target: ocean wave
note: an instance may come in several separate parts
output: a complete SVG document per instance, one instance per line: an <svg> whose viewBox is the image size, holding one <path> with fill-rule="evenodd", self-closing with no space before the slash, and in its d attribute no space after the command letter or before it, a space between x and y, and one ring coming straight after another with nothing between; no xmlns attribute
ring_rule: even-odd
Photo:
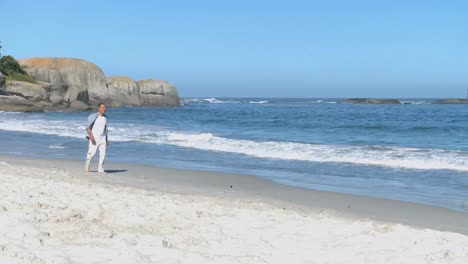
<svg viewBox="0 0 468 264"><path fill-rule="evenodd" d="M253 104L265 104L270 102L267 100L262 100L260 101L248 101L248 103Z"/></svg>
<svg viewBox="0 0 468 264"><path fill-rule="evenodd" d="M210 103L214 104L233 103L241 103L241 101L231 100L220 100L213 97L214 98L198 98L184 99L183 102L184 104L197 103Z"/></svg>
<svg viewBox="0 0 468 264"><path fill-rule="evenodd" d="M407 101L401 101L401 104L408 104L415 105L430 104L433 102L431 101L423 101L419 100L415 101L409 100L405 100Z"/></svg>
<svg viewBox="0 0 468 264"><path fill-rule="evenodd" d="M303 103L318 104L334 104L338 103L336 101L332 101L328 100L319 99L317 100L316 100L308 102L301 102Z"/></svg>
<svg viewBox="0 0 468 264"><path fill-rule="evenodd" d="M267 100L257 100L259 101L253 100L244 100L224 99L218 99L213 97L211 98L191 98L183 99L182 102L183 105L190 104L201 104L205 103L212 104L238 104L242 103L249 104L262 104L271 103Z"/></svg>
<svg viewBox="0 0 468 264"><path fill-rule="evenodd" d="M468 171L468 153L460 151L453 151L429 149L373 146L319 145L289 142L267 141L259 141L232 139L215 136L209 133L191 134L176 132L159 132L150 142L161 144L169 144L178 146L198 149L242 154L262 158L269 158L283 160L291 160L315 162L345 163L376 166L382 166L411 169L440 169Z"/></svg>
<svg viewBox="0 0 468 264"><path fill-rule="evenodd" d="M234 104L232 103L239 104L271 104L272 102L266 99L262 100L261 99L257 100L251 100L243 98L218 98L213 97L209 98L189 98L183 99L181 103L182 105L191 104ZM336 104L340 101L329 99L315 99L317 100L305 101L287 101L283 102L274 100L275 102L280 104L283 103L294 103L317 104ZM401 102L402 104L417 105L421 105L432 104L433 101L429 100L402 100Z"/></svg>
<svg viewBox="0 0 468 264"><path fill-rule="evenodd" d="M344 163L372 166L382 166L407 169L432 170L438 169L449 170L468 171L468 153L464 151L397 147L375 146L313 144L276 141L259 141L221 137L210 133L195 133L165 130L159 130L151 126L128 124L114 124L110 129L110 141L135 141L153 144L163 144L209 151L233 153L261 158L315 162ZM0 129L5 130L29 132L85 139L85 128L83 123L62 121L12 119L0 123Z"/></svg>
<svg viewBox="0 0 468 264"><path fill-rule="evenodd" d="M50 145L49 148L52 149L66 149L66 147L62 145Z"/></svg>

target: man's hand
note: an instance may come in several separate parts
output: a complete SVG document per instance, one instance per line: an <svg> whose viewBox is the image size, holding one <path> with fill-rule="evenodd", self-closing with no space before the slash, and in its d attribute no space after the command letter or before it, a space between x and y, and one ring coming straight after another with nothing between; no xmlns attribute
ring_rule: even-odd
<svg viewBox="0 0 468 264"><path fill-rule="evenodd" d="M96 145L96 142L91 130L88 128L86 128L86 130L88 134L89 140L93 143L91 144Z"/></svg>

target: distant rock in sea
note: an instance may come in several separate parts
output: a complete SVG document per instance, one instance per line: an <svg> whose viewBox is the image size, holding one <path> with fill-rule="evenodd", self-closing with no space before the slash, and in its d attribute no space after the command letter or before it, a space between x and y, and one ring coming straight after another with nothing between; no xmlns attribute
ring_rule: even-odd
<svg viewBox="0 0 468 264"><path fill-rule="evenodd" d="M395 99L385 99L367 98L352 98L341 101L341 103L356 104L401 104L401 102L399 100Z"/></svg>
<svg viewBox="0 0 468 264"><path fill-rule="evenodd" d="M451 98L449 99L443 99L437 100L431 103L434 104L468 104L468 99L456 98Z"/></svg>
<svg viewBox="0 0 468 264"><path fill-rule="evenodd" d="M18 60L19 63L30 76L34 78L36 83L6 80L0 72L0 110L13 111L28 111L83 110L94 108L97 103L102 102L114 107L131 105L136 106L145 105L174 106L179 105L180 101L176 87L165 81L151 79L137 82L127 77L110 77L106 78L104 73L97 65L81 59L69 58L31 58Z"/></svg>

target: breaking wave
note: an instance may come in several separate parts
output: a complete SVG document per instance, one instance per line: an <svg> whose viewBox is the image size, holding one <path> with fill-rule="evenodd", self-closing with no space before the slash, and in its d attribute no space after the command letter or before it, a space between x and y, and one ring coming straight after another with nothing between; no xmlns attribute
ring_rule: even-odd
<svg viewBox="0 0 468 264"><path fill-rule="evenodd" d="M189 104L202 104L206 103L215 104L239 104L243 103L248 104L262 104L271 103L267 100L257 100L259 101L253 100L243 100L227 99L207 98L188 98L182 100L182 104L186 105Z"/></svg>
<svg viewBox="0 0 468 264"><path fill-rule="evenodd" d="M245 139L236 139L223 137L207 133L196 133L165 130L161 130L149 125L115 124L110 129L110 137L112 141L135 141L153 144L163 144L208 151L213 151L239 154L261 158L315 162L344 163L374 166L382 166L406 169L433 170L434 169L468 171L468 152L453 150L430 149L380 146L342 145L312 144L280 141L260 141ZM0 129L4 130L28 132L84 139L85 135L84 124L76 122L41 120L27 120L10 118L9 120L0 121ZM50 148L60 148L60 146L50 146Z"/></svg>

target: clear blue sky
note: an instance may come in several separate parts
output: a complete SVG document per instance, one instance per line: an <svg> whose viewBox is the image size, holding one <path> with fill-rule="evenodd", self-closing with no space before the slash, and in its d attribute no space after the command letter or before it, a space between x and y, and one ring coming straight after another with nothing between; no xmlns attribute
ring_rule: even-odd
<svg viewBox="0 0 468 264"><path fill-rule="evenodd" d="M153 77L167 80L178 86L181 96L237 96L282 97L464 97L468 86L468 1L415 1L297 1L229 0L197 1L110 1L96 0L66 1L0 0L1 27L0 36L4 47L3 52L19 58L39 56L78 57L94 62L102 68L107 75L126 75L138 80Z"/></svg>

